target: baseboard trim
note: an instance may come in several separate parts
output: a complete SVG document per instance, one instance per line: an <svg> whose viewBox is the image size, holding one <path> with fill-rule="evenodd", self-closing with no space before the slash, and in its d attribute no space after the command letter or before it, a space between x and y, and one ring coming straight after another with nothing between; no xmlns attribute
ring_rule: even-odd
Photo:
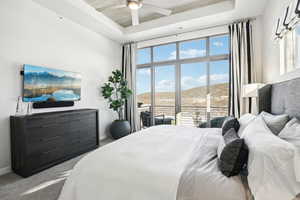
<svg viewBox="0 0 300 200"><path fill-rule="evenodd" d="M10 166L6 166L8 167L0 168L0 176L7 174L11 172L11 167Z"/></svg>

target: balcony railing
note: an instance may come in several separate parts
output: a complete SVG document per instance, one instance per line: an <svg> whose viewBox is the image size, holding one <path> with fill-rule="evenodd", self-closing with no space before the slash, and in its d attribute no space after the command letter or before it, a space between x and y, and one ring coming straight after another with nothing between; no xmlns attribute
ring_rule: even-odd
<svg viewBox="0 0 300 200"><path fill-rule="evenodd" d="M154 116L160 116L164 115L167 118L173 118L174 120L173 124L181 125L196 126L200 123L202 122L206 122L207 121L207 117L210 116L210 120L216 117L223 117L228 115L228 107L211 107L210 112L211 113L207 113L207 109L206 107L196 106L181 106L181 112L176 114L175 111L175 106L155 106L153 110L154 110ZM146 111L151 112L151 106L149 105L145 105L138 108L139 112L141 112Z"/></svg>

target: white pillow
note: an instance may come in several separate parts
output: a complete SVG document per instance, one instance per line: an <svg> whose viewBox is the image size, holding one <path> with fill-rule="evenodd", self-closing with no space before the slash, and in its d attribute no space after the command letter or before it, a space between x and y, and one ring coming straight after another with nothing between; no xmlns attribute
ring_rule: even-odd
<svg viewBox="0 0 300 200"><path fill-rule="evenodd" d="M298 119L294 118L293 119L289 121L281 132L280 131L279 137L283 138L288 141L296 144L296 142L299 147L300 145L300 121Z"/></svg>
<svg viewBox="0 0 300 200"><path fill-rule="evenodd" d="M255 115L248 113L246 114L245 114L238 120L240 124L240 127L238 133L239 137L243 138L242 137L244 129L257 117Z"/></svg>
<svg viewBox="0 0 300 200"><path fill-rule="evenodd" d="M300 122L298 119L294 118L292 120L287 123L284 129L280 132L279 137L294 145L294 146L296 149L296 154L294 162L295 162L295 170L297 181L300 182Z"/></svg>
<svg viewBox="0 0 300 200"><path fill-rule="evenodd" d="M262 116L265 122L272 132L276 135L278 135L285 126L286 124L289 120L289 116L285 114L281 115L274 115L266 112L262 112L260 115Z"/></svg>
<svg viewBox="0 0 300 200"><path fill-rule="evenodd" d="M296 181L293 158L295 154L295 149L291 144L274 135L267 126L261 116L259 116L249 124L244 131L243 134L245 141L249 148L249 152L248 169L249 173L248 178L249 185L256 200L292 200L300 191L300 184Z"/></svg>

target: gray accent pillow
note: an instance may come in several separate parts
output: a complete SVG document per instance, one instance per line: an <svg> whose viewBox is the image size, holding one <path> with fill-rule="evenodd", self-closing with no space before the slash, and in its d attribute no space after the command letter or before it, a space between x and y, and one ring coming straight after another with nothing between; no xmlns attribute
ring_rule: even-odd
<svg viewBox="0 0 300 200"><path fill-rule="evenodd" d="M246 144L243 139L240 138L234 128L230 128L232 129L228 130L221 140L219 145L218 148L218 165L220 170L226 177L230 177L238 175L245 169L248 159L249 150Z"/></svg>
<svg viewBox="0 0 300 200"><path fill-rule="evenodd" d="M238 119L234 117L230 116L226 118L223 123L222 128L222 135L224 136L228 130L231 130L229 129L234 128L237 133L240 127L240 125Z"/></svg>
<svg viewBox="0 0 300 200"><path fill-rule="evenodd" d="M288 122L289 120L289 116L285 114L281 115L274 115L266 112L262 112L261 115L265 122L269 128L273 133L273 134L278 135Z"/></svg>

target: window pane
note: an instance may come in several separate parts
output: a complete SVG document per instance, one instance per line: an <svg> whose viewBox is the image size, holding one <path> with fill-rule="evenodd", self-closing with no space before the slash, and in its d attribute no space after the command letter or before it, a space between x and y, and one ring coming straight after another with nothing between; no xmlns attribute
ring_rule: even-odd
<svg viewBox="0 0 300 200"><path fill-rule="evenodd" d="M171 65L169 66L161 66L155 67L155 104L158 105L165 105L170 106L168 105L174 106L175 104L175 67Z"/></svg>
<svg viewBox="0 0 300 200"><path fill-rule="evenodd" d="M182 91L181 94L181 102L183 106L197 106L206 107L206 93L207 77L206 62L201 63L181 64L181 87Z"/></svg>
<svg viewBox="0 0 300 200"><path fill-rule="evenodd" d="M152 126L152 122L151 117L152 119L151 110L151 69L149 68L143 68L141 69L137 69L136 72L136 86L137 98L138 114L140 117L140 123L141 127L148 127Z"/></svg>
<svg viewBox="0 0 300 200"><path fill-rule="evenodd" d="M153 49L153 53L154 61L157 62L162 61L175 60L176 58L176 44L174 43L175 44L171 44L160 46L154 47Z"/></svg>
<svg viewBox="0 0 300 200"><path fill-rule="evenodd" d="M180 59L193 58L206 56L206 40L202 40L204 39L200 40L196 40L185 42L180 43Z"/></svg>
<svg viewBox="0 0 300 200"><path fill-rule="evenodd" d="M151 61L151 52L150 48L145 48L143 49L139 49L137 53L137 64L143 64L150 63Z"/></svg>
<svg viewBox="0 0 300 200"><path fill-rule="evenodd" d="M212 62L210 64L210 86L211 108L211 119L217 117L227 116L228 115L229 95L229 64L228 60L224 60L220 61Z"/></svg>
<svg viewBox="0 0 300 200"><path fill-rule="evenodd" d="M181 111L180 116L177 117L177 123L183 125L187 125L192 126L197 125L195 120L195 116L198 116L198 121L206 121L206 105L207 83L207 62L203 62L199 63L183 64L181 66Z"/></svg>
<svg viewBox="0 0 300 200"><path fill-rule="evenodd" d="M151 72L150 68L144 68L142 69L137 69L136 80L137 98L138 106L139 108L144 107L150 107L151 103Z"/></svg>
<svg viewBox="0 0 300 200"><path fill-rule="evenodd" d="M229 39L228 35L224 35L226 36L221 36L211 37L210 40L210 55L218 55L229 54Z"/></svg>
<svg viewBox="0 0 300 200"><path fill-rule="evenodd" d="M155 67L155 100L154 115L155 123L156 125L167 124L171 124L172 122L175 118L175 66L171 65L169 66L159 66Z"/></svg>

